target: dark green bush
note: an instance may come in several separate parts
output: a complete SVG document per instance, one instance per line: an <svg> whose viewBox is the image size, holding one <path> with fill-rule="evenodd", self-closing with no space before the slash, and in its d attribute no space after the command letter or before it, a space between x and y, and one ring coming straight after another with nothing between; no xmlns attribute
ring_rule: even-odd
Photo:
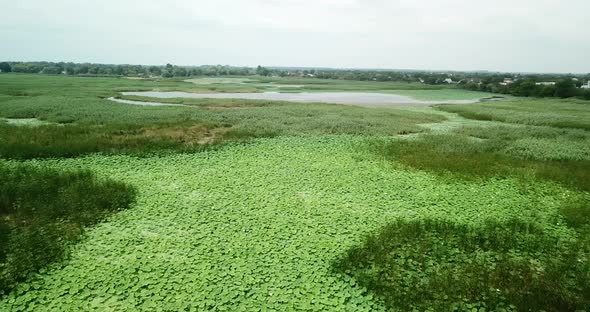
<svg viewBox="0 0 590 312"><path fill-rule="evenodd" d="M561 213L564 217L568 225L574 228L581 228L585 227L590 226L590 200L587 198L578 198L568 202L561 207Z"/></svg>
<svg viewBox="0 0 590 312"><path fill-rule="evenodd" d="M90 171L80 171L64 172L47 168L39 168L20 164L0 165L0 243L0 294L9 292L17 283L26 279L30 274L51 263L63 258L67 245L78 238L84 227L98 222L112 212L129 207L136 197L134 188L118 182L97 179Z"/></svg>
<svg viewBox="0 0 590 312"><path fill-rule="evenodd" d="M590 263L588 259L588 247L577 241L563 240L557 235L542 229L535 224L516 220L483 222L481 226L470 226L441 220L422 220L418 221L398 221L388 225L377 235L369 236L363 245L353 248L333 265L336 271L353 277L364 287L378 295L390 310L426 310L433 307L438 311L490 310L547 311L571 311L590 308Z"/></svg>

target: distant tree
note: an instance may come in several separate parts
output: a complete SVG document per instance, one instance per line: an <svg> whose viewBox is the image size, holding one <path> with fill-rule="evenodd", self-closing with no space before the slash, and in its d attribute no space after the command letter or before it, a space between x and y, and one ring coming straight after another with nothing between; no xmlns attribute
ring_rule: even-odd
<svg viewBox="0 0 590 312"><path fill-rule="evenodd" d="M183 67L175 66L172 73L174 77L183 77L187 76L187 72L185 68Z"/></svg>
<svg viewBox="0 0 590 312"><path fill-rule="evenodd" d="M125 75L126 71L124 67L120 65L113 67L113 74L118 75Z"/></svg>
<svg viewBox="0 0 590 312"><path fill-rule="evenodd" d="M99 74L104 75L113 75L113 69L110 67L104 66L99 68Z"/></svg>
<svg viewBox="0 0 590 312"><path fill-rule="evenodd" d="M437 78L433 76L429 76L424 79L426 84L434 85L437 84Z"/></svg>
<svg viewBox="0 0 590 312"><path fill-rule="evenodd" d="M87 74L89 71L89 66L85 64L81 64L83 65L78 66L77 65L76 74Z"/></svg>
<svg viewBox="0 0 590 312"><path fill-rule="evenodd" d="M44 68L39 65L37 65L26 63L16 63L11 65L11 68L13 72L26 73L38 73Z"/></svg>
<svg viewBox="0 0 590 312"><path fill-rule="evenodd" d="M573 82L571 79L563 79L558 81L555 85L555 95L556 97L565 98L572 97L577 95L578 91Z"/></svg>
<svg viewBox="0 0 590 312"><path fill-rule="evenodd" d="M98 74L99 69L98 66L94 65L90 65L92 66L89 66L88 70L88 74L92 74L94 75Z"/></svg>
<svg viewBox="0 0 590 312"><path fill-rule="evenodd" d="M74 75L76 73L76 69L75 65L71 64L67 64L69 65L66 65L64 69L66 73L66 74L70 75Z"/></svg>
<svg viewBox="0 0 590 312"><path fill-rule="evenodd" d="M259 65L258 65L256 70L256 74L262 76L268 76L269 74L269 70L266 68Z"/></svg>
<svg viewBox="0 0 590 312"><path fill-rule="evenodd" d="M61 73L61 69L59 67L55 66L46 66L48 67L44 67L41 72L43 74L59 74Z"/></svg>
<svg viewBox="0 0 590 312"><path fill-rule="evenodd" d="M11 72L12 70L11 65L9 63L5 62L1 62L0 65L0 72L5 72L3 73Z"/></svg>
<svg viewBox="0 0 590 312"><path fill-rule="evenodd" d="M515 83L514 84L511 89L511 93L514 95L519 96L530 96L534 95L536 90L537 86L535 81L531 79L523 79L525 80L520 80Z"/></svg>
<svg viewBox="0 0 590 312"><path fill-rule="evenodd" d="M200 68L193 68L190 75L193 76L199 76L203 75L203 70Z"/></svg>
<svg viewBox="0 0 590 312"><path fill-rule="evenodd" d="M555 94L556 87L553 85L545 85L547 86L543 86L540 91L540 97L553 97Z"/></svg>
<svg viewBox="0 0 590 312"><path fill-rule="evenodd" d="M464 88L468 90L476 91L480 89L479 88L478 84L477 84L473 82L468 82L464 84L463 87Z"/></svg>
<svg viewBox="0 0 590 312"><path fill-rule="evenodd" d="M150 66L148 69L149 73L153 75L157 75L157 76L161 75L161 71L160 67L156 66Z"/></svg>

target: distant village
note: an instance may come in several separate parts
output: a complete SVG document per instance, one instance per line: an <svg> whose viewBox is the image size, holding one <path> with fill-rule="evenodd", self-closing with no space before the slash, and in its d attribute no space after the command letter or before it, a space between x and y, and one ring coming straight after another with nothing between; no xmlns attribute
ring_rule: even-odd
<svg viewBox="0 0 590 312"><path fill-rule="evenodd" d="M499 85L508 86L518 81L518 79L510 78L504 78L503 82L499 83L501 84ZM552 86L556 85L557 81L543 81L541 82L535 82L535 85L542 86ZM586 82L578 85L576 86L582 89L590 89L590 80ZM577 78L573 78L571 79L575 84L580 80Z"/></svg>

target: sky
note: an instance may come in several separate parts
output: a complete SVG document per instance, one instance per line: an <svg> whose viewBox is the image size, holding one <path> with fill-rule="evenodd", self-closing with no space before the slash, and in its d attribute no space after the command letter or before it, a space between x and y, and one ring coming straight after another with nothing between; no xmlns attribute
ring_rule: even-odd
<svg viewBox="0 0 590 312"><path fill-rule="evenodd" d="M590 0L428 0L159 0L51 0L0 0L0 61L64 61L121 64L147 64L206 65L323 67L440 70L485 70L515 72L541 72L590 73Z"/></svg>

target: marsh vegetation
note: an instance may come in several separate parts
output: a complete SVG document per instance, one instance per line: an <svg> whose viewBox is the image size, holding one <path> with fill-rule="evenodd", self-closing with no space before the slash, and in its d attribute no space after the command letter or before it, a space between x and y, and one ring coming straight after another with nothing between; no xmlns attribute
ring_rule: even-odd
<svg viewBox="0 0 590 312"><path fill-rule="evenodd" d="M264 307L270 310L396 311L401 310L519 310L568 311L590 309L590 182L590 105L580 100L518 99L462 105L375 108L315 103L297 103L266 100L176 98L158 99L120 94L125 91L248 92L295 89L299 92L374 92L404 95L427 101L462 100L490 96L459 89L381 82L280 78L263 78L192 81L2 74L0 78L0 204L2 245L0 249L0 284L6 292L0 300L0 310L66 309L71 310L252 310ZM109 102L110 97L178 104L183 106L138 106Z"/></svg>

